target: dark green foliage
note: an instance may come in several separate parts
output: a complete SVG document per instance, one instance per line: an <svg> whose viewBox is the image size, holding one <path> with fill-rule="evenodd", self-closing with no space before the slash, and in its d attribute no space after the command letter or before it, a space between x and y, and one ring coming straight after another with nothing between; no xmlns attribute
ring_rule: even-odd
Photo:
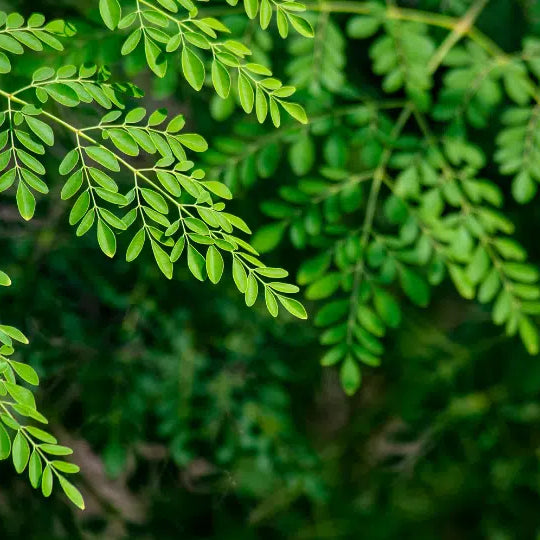
<svg viewBox="0 0 540 540"><path fill-rule="evenodd" d="M516 173L513 193L521 203L531 199L535 191L535 107L525 108L537 94L535 76L537 44L529 39L524 52L509 56L473 27L460 42L463 31L452 18L384 7L381 3L352 3L347 6L337 3L335 10L362 14L348 18L345 30L351 39L372 39L368 56L383 93L405 95L403 100L365 98L361 88L345 81L343 52L344 34L325 11L313 20L313 27L322 26L322 42L300 48L292 42L291 51L300 55L291 62L290 74L312 99L310 124L261 135L254 126L236 126L239 137L217 138L209 155L213 174L220 174L227 184L250 187L258 177L271 178L284 166L298 182L279 187L280 200L263 201L261 211L275 220L255 232L254 245L261 253L277 249L288 236L294 248L309 252L298 273L299 284L307 285L306 297L311 300L328 300L313 319L323 329L320 341L331 348L322 358L322 365L340 364L343 387L351 394L361 385L360 365L378 366L384 351L383 336L401 323L401 297L425 308L433 295L431 290L448 276L463 297L491 304L494 323L504 324L508 335L519 334L530 354L538 353L538 336L533 319L540 305L537 269L527 263L524 249L511 236L515 227L500 209L504 201L498 185L486 179L484 171L490 164L483 149L468 138L470 128L485 128L496 107L504 106L503 123L521 122L495 136L500 147L496 155L503 173ZM476 2L466 14L466 21L473 21L481 11L482 2ZM431 31L429 24L453 29L447 36ZM340 97L360 104L334 105ZM433 90L436 78L443 83ZM327 54L334 64L326 65Z"/></svg>

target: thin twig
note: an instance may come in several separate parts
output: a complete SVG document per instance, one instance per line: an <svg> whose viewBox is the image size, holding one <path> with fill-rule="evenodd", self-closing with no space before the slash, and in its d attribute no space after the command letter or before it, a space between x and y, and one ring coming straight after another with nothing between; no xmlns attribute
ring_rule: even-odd
<svg viewBox="0 0 540 540"><path fill-rule="evenodd" d="M461 38L466 35L469 34L476 20L489 0L477 0L456 24L452 30L438 48L428 64L428 69L430 73L434 73L450 51Z"/></svg>

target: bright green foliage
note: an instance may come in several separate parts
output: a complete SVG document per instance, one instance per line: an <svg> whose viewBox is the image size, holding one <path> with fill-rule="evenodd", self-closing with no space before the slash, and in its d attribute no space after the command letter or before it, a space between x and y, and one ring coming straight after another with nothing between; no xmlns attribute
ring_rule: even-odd
<svg viewBox="0 0 540 540"><path fill-rule="evenodd" d="M45 66L34 71L28 84L8 92L0 88L5 108L0 114L0 192L13 193L20 214L25 221L33 218L36 208L36 193L47 194L50 190L44 179L47 170L40 159L55 142L55 130L60 129L71 137L73 148L60 158L58 173L66 178L60 198L74 201L68 218L78 237L94 232L100 249L109 257L115 257L118 236L128 236L126 261L134 261L146 245L150 249L158 267L168 279L172 279L175 263L184 256L190 271L197 280L219 283L227 259L236 285L250 307L263 295L269 312L276 318L280 306L295 317L303 319L308 317L303 306L289 296L299 291L298 286L278 281L289 276L286 270L267 266L259 259L257 251L237 233L252 233L244 220L226 211L226 202L233 197L226 185L207 176L191 159L191 153L205 152L209 146L202 136L184 131L185 121L182 115L168 117L166 109L158 109L149 114L143 107L127 108L123 103L130 98L139 98L144 94L134 85L109 82L109 70L86 64L79 67L65 65L57 69ZM269 112L276 126L280 124L280 106L299 122L307 123L303 108L286 100L295 90L270 77L272 72L257 64L244 63L243 57L251 53L242 43L231 41L213 43L190 29L184 36L181 29L192 24L215 40L217 31L228 31L215 19L192 20L177 24L182 45L182 68L187 81L199 91L204 81L205 68L198 56L187 44L212 51L214 84L226 98L230 88L230 75L226 66L236 68L239 100L246 113L255 108L261 124ZM12 412L46 423L46 419L36 411L32 393L16 384L15 373L29 384L37 384L37 376L31 367L10 360L13 339L26 342L26 338L14 327L2 326L0 330L4 382L0 389L15 401L0 419L16 433L13 443L3 428L0 434L3 458L13 455L15 469L20 473L28 466L32 485L36 487L41 483L43 494L49 496L55 477L72 502L82 508L84 504L78 490L58 472L78 472L75 466L47 458L46 454L63 455L69 450L56 445L56 440L19 424ZM45 25L43 16L33 14L26 23L19 14L2 15L0 19L7 29L0 37L0 47L12 54L23 54L25 46L34 50L42 50L42 42L58 50L64 48L53 34L69 37L75 33L62 20ZM143 21L160 26L163 21L160 8L140 16L148 63L158 73L157 29L143 27ZM100 1L100 12L108 27L117 27L121 9L116 0ZM95 121L87 115L75 121L63 110L92 104ZM10 58L2 52L0 63L5 74L11 70ZM176 13L176 3L161 1L162 7ZM186 0L181 5L196 16L191 2ZM293 25L302 26L296 16L286 13ZM2 284L9 284L9 278L1 273ZM45 443L32 443L31 434ZM129 27L124 16L119 26Z"/></svg>
<svg viewBox="0 0 540 540"><path fill-rule="evenodd" d="M0 74L11 72L11 61L8 54L20 55L29 50L34 51L43 51L44 45L59 51L63 51L63 46L56 36L74 35L74 29L61 20L46 22L44 16L40 14L33 14L26 20L18 13L10 13L0 12L0 28L2 28L0 36L0 49L7 52L0 52Z"/></svg>
<svg viewBox="0 0 540 540"><path fill-rule="evenodd" d="M167 71L168 55L174 53L175 58L180 61L184 78L195 90L200 91L210 71L212 84L219 97L226 99L232 90L239 104L248 114L255 110L258 121L263 124L269 114L276 128L281 122L281 109L299 121L306 124L307 118L301 106L287 100L296 91L293 86L285 86L272 75L272 71L263 65L248 61L253 52L243 43L226 37L232 31L220 21L211 17L198 17L198 10L195 3L190 0L178 2L171 0L154 1L142 0L126 3L132 5L125 15L117 0L100 0L100 12L105 23L110 29L129 30L129 34L122 46L122 55L130 55L139 45L144 48L148 66L159 77L164 77ZM287 37L289 23L304 36L312 37L313 33L308 23L296 13L306 8L297 2L274 2L277 9L277 18L282 36ZM269 0L263 0L261 7L261 27L266 28L271 20L266 17L272 14ZM247 13L252 19L258 13L258 0L252 0L245 3ZM210 62L210 70L205 67ZM237 2L228 2L233 5Z"/></svg>
<svg viewBox="0 0 540 540"><path fill-rule="evenodd" d="M72 449L59 445L57 439L50 433L37 426L29 424L30 420L43 426L49 422L37 409L34 395L27 385L35 386L39 384L39 378L35 370L29 365L12 359L17 344L28 344L28 340L22 332L13 326L0 325L0 395L2 399L0 403L0 460L11 458L16 472L21 474L27 470L30 483L34 489L41 488L42 494L49 497L56 479L69 499L79 508L84 509L84 501L79 491L63 475L76 473L80 470L77 466L60 458L72 454ZM4 272L0 272L0 284L5 286L10 284L10 280Z"/></svg>
<svg viewBox="0 0 540 540"><path fill-rule="evenodd" d="M432 289L448 276L462 296L490 306L494 323L504 325L507 335L519 334L529 353L538 353L538 333L534 319L540 308L539 271L527 262L525 250L511 237L515 227L500 210L503 200L499 187L484 177L488 161L484 151L467 140L469 127L483 128L503 102L507 108L501 119L509 127L499 132L497 157L502 173L515 175L513 194L522 203L533 198L538 178L537 107L529 102L537 93L534 81L538 67L538 42L528 40L524 53L505 55L486 38L461 39L457 29L446 37L434 33L421 14L386 7L381 3L350 3L350 14L362 12L347 19L346 30L351 39L370 39L369 56L384 95L400 93L406 99L365 98L345 74L344 38L331 7L319 14L308 14L316 31L314 42L291 41L289 72L293 83L307 90L313 102L309 125L286 127L268 135L249 125L236 127L237 135L216 138L207 157L210 171L232 187L254 185L257 177L270 178L285 166L298 181L279 187L279 198L262 202L261 209L272 221L255 232L254 245L261 253L277 249L287 238L297 250L310 250L298 272L298 284L307 286L306 298L323 302L313 321L321 330L320 341L329 348L322 358L322 365L340 365L343 388L352 395L361 383L360 365L379 366L384 355L384 336L402 323L402 303L406 298L419 307L427 307L433 295ZM357 101L355 105L332 107L338 94ZM480 3L475 3L466 17L478 17ZM433 91L435 75L443 81L442 89ZM336 2L336 11L348 11L347 6Z"/></svg>
<svg viewBox="0 0 540 540"><path fill-rule="evenodd" d="M225 211L225 200L231 199L231 193L225 185L207 177L189 158L188 152L205 152L208 143L199 135L183 132L185 122L182 115L167 119L167 111L159 109L148 115L142 106L124 113L121 99L127 95L139 96L140 92L132 85L110 84L107 73L86 65L79 68L65 66L55 71L47 67L38 69L33 75L31 84L8 94L0 92L7 100L7 108L0 119L5 129L0 134L2 147L0 189L16 188L16 201L21 216L27 220L32 218L37 203L33 192L48 193L48 187L41 178L46 170L37 157L45 153L44 143L50 146L55 142L50 124L62 126L73 134L75 146L60 160L59 173L68 177L61 192L62 199L75 199L68 221L76 227L77 237L95 230L100 249L109 257L116 255L117 235L132 230L126 257L130 262L139 255L145 243L150 247L159 268L167 278L172 279L174 265L181 257L185 248L188 266L194 276L201 281L206 278L205 253L212 247L211 256L219 250L230 258L234 275L245 275L247 280L261 286L270 302L275 296L287 310L304 319L307 315L294 309L285 295L297 291L296 287L283 285L269 280L287 277L288 273L280 268L269 268L257 257L258 253L244 240L236 235L236 230L249 234L250 230L242 219ZM51 100L65 107L75 107L82 103L93 103L109 111L95 124L78 128L48 111L45 107ZM114 175L124 172L131 181L131 187L123 194ZM133 166L128 159L145 154L152 159L146 165ZM37 107L22 97L33 93L41 105ZM248 305L254 304L258 289L251 287ZM235 279L239 290L247 295L244 279ZM222 275L212 271L211 281L216 284ZM278 313L271 304L270 310L274 316Z"/></svg>
<svg viewBox="0 0 540 540"><path fill-rule="evenodd" d="M258 15L261 28L266 29L269 25L275 12L279 35L283 38L287 38L290 26L300 34L307 37L313 37L313 30L309 22L298 14L305 11L306 8L304 4L291 0L243 0L244 10L250 19L255 19ZM240 0L227 0L227 3L232 6L236 6Z"/></svg>

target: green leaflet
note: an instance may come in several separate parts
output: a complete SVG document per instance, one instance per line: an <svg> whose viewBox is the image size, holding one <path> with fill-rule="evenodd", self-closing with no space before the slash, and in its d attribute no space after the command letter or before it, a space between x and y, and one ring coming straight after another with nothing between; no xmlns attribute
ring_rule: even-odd
<svg viewBox="0 0 540 540"><path fill-rule="evenodd" d="M218 283L221 278L224 269L224 265L223 258L220 252L214 246L210 246L207 252L206 257L206 270L210 280L213 284Z"/></svg>
<svg viewBox="0 0 540 540"><path fill-rule="evenodd" d="M120 20L121 14L121 8L118 0L100 0L99 5L99 10L102 18L105 23L109 29L113 30L117 27Z"/></svg>

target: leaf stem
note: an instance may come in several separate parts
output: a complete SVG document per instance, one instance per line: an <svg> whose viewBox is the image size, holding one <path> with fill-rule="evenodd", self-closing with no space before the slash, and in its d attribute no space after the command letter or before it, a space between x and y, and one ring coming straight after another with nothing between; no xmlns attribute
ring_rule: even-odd
<svg viewBox="0 0 540 540"><path fill-rule="evenodd" d="M354 318L356 317L356 310L359 301L358 294L365 263L365 252L373 224L380 189L384 179L387 164L392 154L392 148L388 146L383 153L373 176L373 181L368 200L360 244L360 255L353 271L353 283L351 291L350 300L349 313L347 323L347 344L350 345L352 340L352 331ZM413 111L413 104L408 104L402 111L389 138L394 141L402 131L411 115Z"/></svg>
<svg viewBox="0 0 540 540"><path fill-rule="evenodd" d="M499 56L504 54L497 44L487 36L475 27L471 25L467 25L461 19L445 15L417 10L409 8L402 8L394 6L388 6L382 13L380 6L369 2L349 1L329 1L318 4L307 4L306 6L308 11L373 15L380 13L388 19L399 20L423 23L431 26L435 26L458 32L462 35L466 35L487 51L494 56ZM482 3L488 0L481 0Z"/></svg>

